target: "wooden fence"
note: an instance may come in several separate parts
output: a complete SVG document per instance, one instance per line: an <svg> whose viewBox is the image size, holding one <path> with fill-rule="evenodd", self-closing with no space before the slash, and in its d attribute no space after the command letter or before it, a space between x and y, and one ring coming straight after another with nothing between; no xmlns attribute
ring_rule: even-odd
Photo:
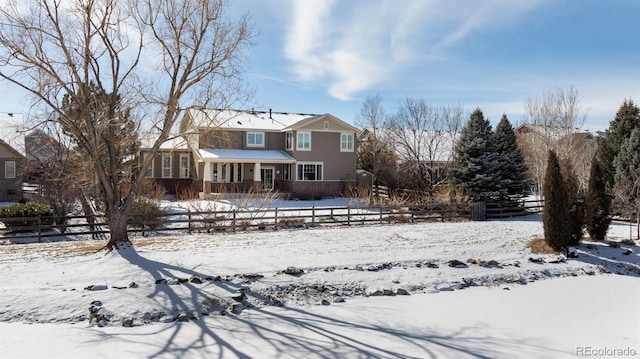
<svg viewBox="0 0 640 359"><path fill-rule="evenodd" d="M539 204L522 202L518 205L483 204L484 211L480 217L476 213L472 214L475 204L460 203L446 204L434 204L420 208L400 207L320 207L300 208L238 209L223 211L198 212L194 211L172 212L144 220L130 221L128 231L134 235L165 234L170 232L197 233L233 232L255 230L278 230L296 228L327 226L347 226L373 224L386 224L477 220L510 217L524 215L539 210ZM0 220L8 227L0 230L0 240L36 239L40 242L43 238L56 237L90 236L97 239L104 239L109 231L105 216L97 216L93 224L89 224L85 216L68 216L65 221L53 217L7 218ZM11 222L26 222L26 226L12 227ZM132 216L132 218L145 218L144 214Z"/></svg>

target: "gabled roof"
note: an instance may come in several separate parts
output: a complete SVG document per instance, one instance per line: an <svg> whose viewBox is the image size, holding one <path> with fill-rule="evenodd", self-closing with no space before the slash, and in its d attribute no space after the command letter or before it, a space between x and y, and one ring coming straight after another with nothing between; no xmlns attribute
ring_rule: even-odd
<svg viewBox="0 0 640 359"><path fill-rule="evenodd" d="M0 139L7 145L24 157L25 155L25 130L24 126L23 115L19 113L12 113L0 112Z"/></svg>
<svg viewBox="0 0 640 359"><path fill-rule="evenodd" d="M240 110L201 109L191 108L186 113L181 124L181 132L185 133L190 129L216 127L223 130L230 130L281 131L279 132L294 130L321 120L326 119L330 120L352 131L357 132L356 128L341 120L329 114L320 115L316 114L293 113L266 111Z"/></svg>

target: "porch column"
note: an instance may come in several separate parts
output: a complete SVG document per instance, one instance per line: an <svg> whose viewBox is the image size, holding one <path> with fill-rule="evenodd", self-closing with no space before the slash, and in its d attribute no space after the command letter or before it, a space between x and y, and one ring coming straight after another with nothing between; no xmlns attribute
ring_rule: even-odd
<svg viewBox="0 0 640 359"><path fill-rule="evenodd" d="M204 163L203 178L203 193L211 193L212 173L212 163L210 162L206 162Z"/></svg>
<svg viewBox="0 0 640 359"><path fill-rule="evenodd" d="M256 182L261 182L261 174L260 176L261 164L258 162L254 164L254 171L253 181Z"/></svg>

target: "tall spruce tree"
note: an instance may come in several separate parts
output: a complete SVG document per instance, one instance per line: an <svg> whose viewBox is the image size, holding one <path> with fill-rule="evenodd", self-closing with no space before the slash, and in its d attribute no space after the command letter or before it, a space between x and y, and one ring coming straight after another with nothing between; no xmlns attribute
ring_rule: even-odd
<svg viewBox="0 0 640 359"><path fill-rule="evenodd" d="M610 121L609 127L606 131L606 136L598 139L598 159L605 172L605 176L608 184L612 187L614 180L614 175L616 171L614 161L621 149L622 144L629 138L633 130L640 127L640 108L630 99L624 101L617 112L615 118Z"/></svg>
<svg viewBox="0 0 640 359"><path fill-rule="evenodd" d="M495 130L495 150L500 159L499 164L500 180L499 178L498 187L501 195L501 199L510 199L516 197L525 195L529 190L531 183L528 174L528 169L523 155L516 142L516 137L511 124L506 115L503 115Z"/></svg>
<svg viewBox="0 0 640 359"><path fill-rule="evenodd" d="M569 200L565 186L565 182L562 175L558 158L555 152L551 150L548 153L547 163L543 187L543 192L545 203L542 216L544 233L544 237L547 244L556 250L561 250L566 248L571 239L570 220L569 209L570 211Z"/></svg>
<svg viewBox="0 0 640 359"><path fill-rule="evenodd" d="M453 167L449 173L449 179L451 184L459 186L468 192L471 200L478 201L485 201L499 198L501 194L498 190L499 174L499 158L495 150L494 137L490 122L484 118L482 111L478 108L471 114L470 119L460 132L460 138L455 147L455 157Z"/></svg>
<svg viewBox="0 0 640 359"><path fill-rule="evenodd" d="M585 221L587 231L592 239L598 241L604 240L611 220L610 214L611 198L607 191L607 185L604 170L600 164L596 156L594 156L591 165L587 192L585 198Z"/></svg>
<svg viewBox="0 0 640 359"><path fill-rule="evenodd" d="M584 212L583 195L580 191L580 186L572 162L568 157L559 159L562 178L564 185L564 190L567 200L567 227L569 234L567 238L566 246L579 244L584 234Z"/></svg>
<svg viewBox="0 0 640 359"><path fill-rule="evenodd" d="M622 145L619 153L614 162L616 170L614 180L614 192L622 213L626 215L631 215L636 212L636 221L639 225L637 235L640 239L640 128L636 128Z"/></svg>

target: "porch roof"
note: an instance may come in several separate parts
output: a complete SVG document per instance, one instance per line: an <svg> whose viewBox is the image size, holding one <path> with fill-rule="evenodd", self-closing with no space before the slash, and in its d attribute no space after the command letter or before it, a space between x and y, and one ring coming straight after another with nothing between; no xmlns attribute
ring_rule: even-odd
<svg viewBox="0 0 640 359"><path fill-rule="evenodd" d="M295 163L296 160L283 151L275 150L251 150L229 149L199 149L198 153L201 159L206 162L225 162L248 163Z"/></svg>

